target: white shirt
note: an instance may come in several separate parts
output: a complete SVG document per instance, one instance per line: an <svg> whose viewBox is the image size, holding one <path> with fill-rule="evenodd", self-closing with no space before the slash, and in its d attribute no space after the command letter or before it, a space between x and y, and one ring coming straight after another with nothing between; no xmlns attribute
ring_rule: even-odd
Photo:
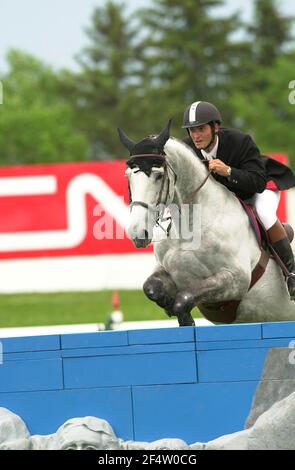
<svg viewBox="0 0 295 470"><path fill-rule="evenodd" d="M213 148L210 152L206 152L205 150L201 149L201 152L203 156L206 160L211 160L216 158L218 145L219 141L218 134L217 136L216 143Z"/></svg>

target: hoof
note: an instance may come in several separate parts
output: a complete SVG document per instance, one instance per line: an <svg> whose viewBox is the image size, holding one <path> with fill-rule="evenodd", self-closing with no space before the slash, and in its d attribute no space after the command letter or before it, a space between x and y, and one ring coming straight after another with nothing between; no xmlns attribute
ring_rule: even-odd
<svg viewBox="0 0 295 470"><path fill-rule="evenodd" d="M173 306L173 314L177 316L185 315L186 314L192 310L195 304L195 299L193 295L189 293L181 293L183 294L178 294L178 295Z"/></svg>
<svg viewBox="0 0 295 470"><path fill-rule="evenodd" d="M166 314L169 318L173 317L176 315L173 312L172 308L173 304L173 302L172 300L170 308L166 308L164 309Z"/></svg>
<svg viewBox="0 0 295 470"><path fill-rule="evenodd" d="M185 313L187 314L180 315L178 316L178 320L179 326L195 326L195 322L190 313Z"/></svg>

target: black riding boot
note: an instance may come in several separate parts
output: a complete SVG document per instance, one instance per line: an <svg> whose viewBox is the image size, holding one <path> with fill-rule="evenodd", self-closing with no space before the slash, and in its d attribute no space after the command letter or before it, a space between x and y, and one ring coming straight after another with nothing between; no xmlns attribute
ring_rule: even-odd
<svg viewBox="0 0 295 470"><path fill-rule="evenodd" d="M282 261L285 265L289 272L294 274L292 276L288 277L287 281L287 285L289 292L291 300L295 300L295 262L294 257L290 243L287 237L272 244L272 245Z"/></svg>

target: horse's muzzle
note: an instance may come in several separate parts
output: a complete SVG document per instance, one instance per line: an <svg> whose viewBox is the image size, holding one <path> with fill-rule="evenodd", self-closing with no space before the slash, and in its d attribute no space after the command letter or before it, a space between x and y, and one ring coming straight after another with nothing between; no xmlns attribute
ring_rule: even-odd
<svg viewBox="0 0 295 470"><path fill-rule="evenodd" d="M151 242L151 239L147 230L143 230L139 235L133 238L132 239L132 240L137 248L144 248L148 246Z"/></svg>

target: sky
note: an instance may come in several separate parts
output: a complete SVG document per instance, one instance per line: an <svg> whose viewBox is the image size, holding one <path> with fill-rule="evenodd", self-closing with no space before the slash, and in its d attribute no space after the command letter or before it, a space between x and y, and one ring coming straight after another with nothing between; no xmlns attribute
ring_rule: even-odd
<svg viewBox="0 0 295 470"><path fill-rule="evenodd" d="M95 7L104 5L105 0L0 0L1 33L0 38L0 72L5 70L6 66L5 57L8 49L14 47L30 53L56 68L76 68L74 57L81 49L87 45L87 37L84 30L90 23L90 18ZM227 15L239 10L243 19L250 20L252 13L252 0L226 0L223 9L215 9L215 14ZM295 0L279 0L280 8L283 14L295 15ZM130 11L141 6L147 5L148 0L124 0Z"/></svg>

